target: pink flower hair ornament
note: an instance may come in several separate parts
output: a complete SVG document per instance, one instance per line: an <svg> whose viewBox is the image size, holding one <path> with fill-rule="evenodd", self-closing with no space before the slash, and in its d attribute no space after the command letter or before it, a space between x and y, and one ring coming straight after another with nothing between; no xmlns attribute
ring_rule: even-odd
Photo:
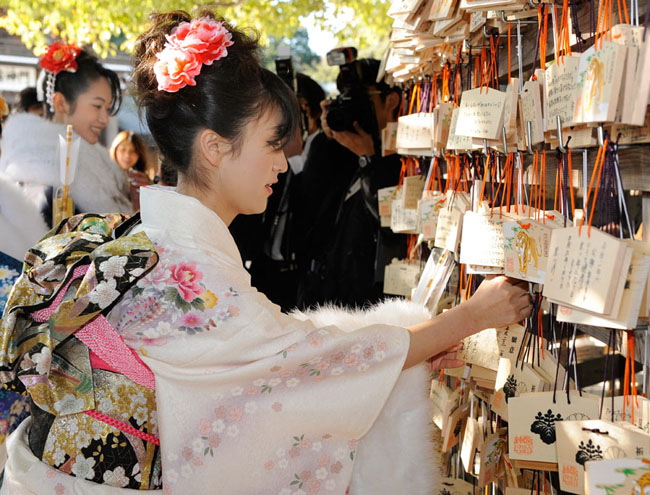
<svg viewBox="0 0 650 495"><path fill-rule="evenodd" d="M162 51L155 56L159 59L154 65L154 71L158 84L158 90L173 93L188 85L192 87L196 85L195 77L199 74L203 65L210 65L215 61L228 56L227 47L233 45L232 34L224 27L222 23L209 18L202 18L188 22L182 22L172 30L171 34L165 36L167 40Z"/></svg>

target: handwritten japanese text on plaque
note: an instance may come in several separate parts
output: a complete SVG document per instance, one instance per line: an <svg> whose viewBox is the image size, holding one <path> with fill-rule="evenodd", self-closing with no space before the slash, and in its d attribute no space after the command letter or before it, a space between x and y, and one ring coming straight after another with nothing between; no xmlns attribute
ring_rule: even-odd
<svg viewBox="0 0 650 495"><path fill-rule="evenodd" d="M465 136L495 140L500 137L503 124L503 118L505 103L506 93L492 89L478 89L464 91L462 95L458 120L455 133Z"/></svg>

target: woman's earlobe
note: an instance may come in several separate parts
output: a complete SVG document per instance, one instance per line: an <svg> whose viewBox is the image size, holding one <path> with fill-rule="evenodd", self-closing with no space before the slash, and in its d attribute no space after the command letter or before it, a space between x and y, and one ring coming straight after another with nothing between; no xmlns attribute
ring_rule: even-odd
<svg viewBox="0 0 650 495"><path fill-rule="evenodd" d="M199 145L199 151L208 164L214 166L219 166L221 162L221 158L224 152L225 143L221 137L215 132L205 128L199 135L198 143Z"/></svg>
<svg viewBox="0 0 650 495"><path fill-rule="evenodd" d="M59 92L55 92L52 98L52 104L55 114L64 115L69 115L69 106L67 101L63 93Z"/></svg>

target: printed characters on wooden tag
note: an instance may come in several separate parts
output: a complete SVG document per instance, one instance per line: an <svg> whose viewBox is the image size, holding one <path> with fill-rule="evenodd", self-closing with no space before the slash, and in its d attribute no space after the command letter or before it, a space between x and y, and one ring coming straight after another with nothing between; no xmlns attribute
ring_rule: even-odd
<svg viewBox="0 0 650 495"><path fill-rule="evenodd" d="M558 423L556 427L558 439L557 443L558 465L560 476L560 486L563 491L580 495L584 495L585 491L584 478L584 467L587 462L611 459L637 457L642 458L650 453L650 436L641 430L632 430L607 421L599 420L588 420L586 421L567 421Z"/></svg>
<svg viewBox="0 0 650 495"><path fill-rule="evenodd" d="M509 399L508 403L509 413L508 433L509 447L508 451L511 459L553 463L557 462L556 442L557 438L556 429L556 424L562 421L593 419L598 418L600 401L599 397L591 396L585 394L581 396L574 391L570 396L570 403L568 403L566 394L559 391L555 395L555 403L553 399L554 392L544 392L532 394L527 394Z"/></svg>
<svg viewBox="0 0 650 495"><path fill-rule="evenodd" d="M545 381L532 369L530 364L521 362L516 365L508 359L500 358L495 385L495 392L492 401L492 410L508 422L508 403L510 399L521 396L523 394L541 391Z"/></svg>

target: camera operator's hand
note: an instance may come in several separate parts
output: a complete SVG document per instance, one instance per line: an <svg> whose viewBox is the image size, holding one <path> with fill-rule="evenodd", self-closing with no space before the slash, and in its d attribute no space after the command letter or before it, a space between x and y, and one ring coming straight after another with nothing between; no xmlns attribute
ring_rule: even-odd
<svg viewBox="0 0 650 495"><path fill-rule="evenodd" d="M321 127L323 131L328 138L333 139L333 131L329 127L327 121L328 108L331 100L323 100L320 104L322 112L320 117L321 123Z"/></svg>
<svg viewBox="0 0 650 495"><path fill-rule="evenodd" d="M340 132L332 131L333 138L341 145L347 148L358 156L366 155L367 156L373 156L375 152L372 136L364 131L361 127L358 122L354 122L354 127L357 132L342 131Z"/></svg>
<svg viewBox="0 0 650 495"><path fill-rule="evenodd" d="M321 128L328 138L335 139L338 143L347 148L358 156L364 155L369 156L375 155L374 143L371 135L365 132L361 127L358 122L354 122L354 127L356 132L343 131L337 132L329 128L327 121L328 106L331 100L323 100L320 104L322 109L321 120Z"/></svg>

